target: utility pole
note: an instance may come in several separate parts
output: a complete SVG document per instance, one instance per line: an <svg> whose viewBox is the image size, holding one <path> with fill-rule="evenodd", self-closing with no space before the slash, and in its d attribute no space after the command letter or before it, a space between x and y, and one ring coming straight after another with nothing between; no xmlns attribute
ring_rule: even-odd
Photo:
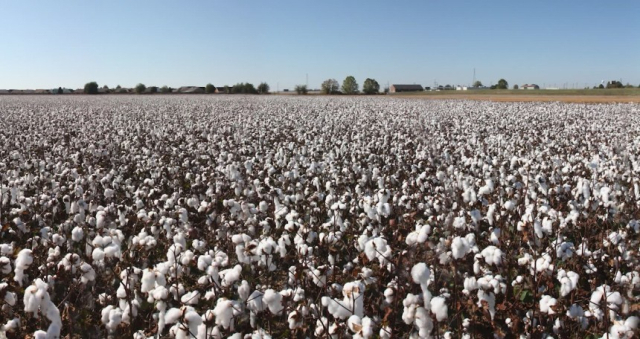
<svg viewBox="0 0 640 339"><path fill-rule="evenodd" d="M474 66L473 73L473 81L471 85L472 86L474 86L476 81L476 73L475 68Z"/></svg>
<svg viewBox="0 0 640 339"><path fill-rule="evenodd" d="M306 86L308 90L308 72L306 75Z"/></svg>

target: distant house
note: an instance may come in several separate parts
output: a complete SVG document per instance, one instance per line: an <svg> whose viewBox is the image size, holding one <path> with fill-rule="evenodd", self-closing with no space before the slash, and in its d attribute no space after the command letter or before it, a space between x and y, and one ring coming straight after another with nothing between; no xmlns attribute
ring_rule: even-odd
<svg viewBox="0 0 640 339"><path fill-rule="evenodd" d="M409 92L415 92L422 91L424 90L422 86L420 85L415 85L417 84L411 85L393 84L392 86L391 84L389 91L390 93Z"/></svg>
<svg viewBox="0 0 640 339"><path fill-rule="evenodd" d="M9 94L11 93L10 90L0 89L0 94Z"/></svg>
<svg viewBox="0 0 640 339"><path fill-rule="evenodd" d="M539 89L539 86L535 84L525 84L519 88L526 90L532 90Z"/></svg>
<svg viewBox="0 0 640 339"><path fill-rule="evenodd" d="M223 94L227 93L227 88L225 87L216 87L215 89L215 93L219 93Z"/></svg>

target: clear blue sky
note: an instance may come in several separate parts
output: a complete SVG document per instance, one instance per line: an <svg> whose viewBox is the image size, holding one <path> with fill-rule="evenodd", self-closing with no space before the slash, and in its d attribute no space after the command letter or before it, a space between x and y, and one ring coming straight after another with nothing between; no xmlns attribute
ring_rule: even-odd
<svg viewBox="0 0 640 339"><path fill-rule="evenodd" d="M582 85L613 79L640 85L640 1L454 1L308 1L304 0L238 1L48 1L1 1L0 9L0 88L50 88L59 86L77 88L92 80L102 85L131 87L140 82L160 86L204 85L209 82L217 86L242 82L268 82L274 90L305 83L307 72L310 88L318 88L324 79L334 78L340 81L352 74L361 85L367 77L375 78L384 87L386 83L455 84L470 84L475 66L477 79L488 85L503 77L511 84L535 83L560 86L565 83Z"/></svg>

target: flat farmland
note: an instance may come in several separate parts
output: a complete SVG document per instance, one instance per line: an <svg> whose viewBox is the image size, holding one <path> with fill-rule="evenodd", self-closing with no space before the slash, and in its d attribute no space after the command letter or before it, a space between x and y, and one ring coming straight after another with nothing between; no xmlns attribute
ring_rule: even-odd
<svg viewBox="0 0 640 339"><path fill-rule="evenodd" d="M455 99L481 101L508 102L555 102L580 103L640 103L640 89L634 88L628 89L609 89L587 90L484 90L462 91L441 91L431 92L401 93L393 94L390 96L397 97L432 100L445 99Z"/></svg>
<svg viewBox="0 0 640 339"><path fill-rule="evenodd" d="M597 104L554 102L504 102L461 100L408 100L398 96L284 96L124 95L120 96L4 96L0 98L0 337L75 338L379 338L586 337L631 338L638 334L640 284L640 105L633 103Z"/></svg>

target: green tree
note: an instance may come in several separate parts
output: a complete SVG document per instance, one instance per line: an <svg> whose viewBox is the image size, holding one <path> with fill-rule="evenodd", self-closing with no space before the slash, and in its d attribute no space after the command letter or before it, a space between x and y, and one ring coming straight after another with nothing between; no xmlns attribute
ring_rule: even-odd
<svg viewBox="0 0 640 339"><path fill-rule="evenodd" d="M324 94L334 94L338 93L339 89L339 84L337 80L333 79L326 79L321 85L321 93Z"/></svg>
<svg viewBox="0 0 640 339"><path fill-rule="evenodd" d="M368 95L373 94L378 94L380 89L380 86L376 80L374 79L367 78L364 83L363 86L363 92Z"/></svg>
<svg viewBox="0 0 640 339"><path fill-rule="evenodd" d="M84 85L84 93L87 94L98 94L98 90L99 86L98 86L97 82L90 82Z"/></svg>
<svg viewBox="0 0 640 339"><path fill-rule="evenodd" d="M154 86L151 86L147 89L149 89L149 92L153 94L153 93L157 93L158 91L158 87Z"/></svg>
<svg viewBox="0 0 640 339"><path fill-rule="evenodd" d="M515 90L519 89L519 87L516 83L515 85L514 83L513 88Z"/></svg>
<svg viewBox="0 0 640 339"><path fill-rule="evenodd" d="M140 94L144 93L146 89L146 86L144 84L140 83L136 85L135 89L135 93Z"/></svg>
<svg viewBox="0 0 640 339"><path fill-rule="evenodd" d="M239 83L235 85L234 85L232 89L231 88L231 93L236 94L257 94L258 92L255 88L253 84L249 83Z"/></svg>
<svg viewBox="0 0 640 339"><path fill-rule="evenodd" d="M478 88L483 86L481 82L481 81L478 80L474 82L473 87Z"/></svg>
<svg viewBox="0 0 640 339"><path fill-rule="evenodd" d="M57 94L63 94L64 92L62 88L60 86L57 90Z"/></svg>
<svg viewBox="0 0 640 339"><path fill-rule="evenodd" d="M122 86L118 85L116 87L117 90L121 89L121 87Z"/></svg>
<svg viewBox="0 0 640 339"><path fill-rule="evenodd" d="M160 93L171 93L171 88L169 88L169 87L165 85L166 86L161 87L160 91L162 92Z"/></svg>
<svg viewBox="0 0 640 339"><path fill-rule="evenodd" d="M210 94L216 93L215 92L215 87L210 83L208 83L205 87L205 93Z"/></svg>
<svg viewBox="0 0 640 339"><path fill-rule="evenodd" d="M299 94L303 94L303 95L308 93L308 90L306 85L296 85L295 88L296 93Z"/></svg>
<svg viewBox="0 0 640 339"><path fill-rule="evenodd" d="M508 82L504 79L500 79L498 82L498 84L496 86L497 89L508 89Z"/></svg>
<svg viewBox="0 0 640 339"><path fill-rule="evenodd" d="M270 89L269 85L265 82L261 82L263 83L260 83L257 89L257 91L261 94L268 94Z"/></svg>
<svg viewBox="0 0 640 339"><path fill-rule="evenodd" d="M606 88L622 88L625 86L619 81L609 81L606 86Z"/></svg>
<svg viewBox="0 0 640 339"><path fill-rule="evenodd" d="M604 89L605 88L603 84L600 84L598 87L598 89Z"/></svg>
<svg viewBox="0 0 640 339"><path fill-rule="evenodd" d="M342 92L345 94L354 94L358 92L358 85L354 77L352 76L347 76L343 82L342 87Z"/></svg>

